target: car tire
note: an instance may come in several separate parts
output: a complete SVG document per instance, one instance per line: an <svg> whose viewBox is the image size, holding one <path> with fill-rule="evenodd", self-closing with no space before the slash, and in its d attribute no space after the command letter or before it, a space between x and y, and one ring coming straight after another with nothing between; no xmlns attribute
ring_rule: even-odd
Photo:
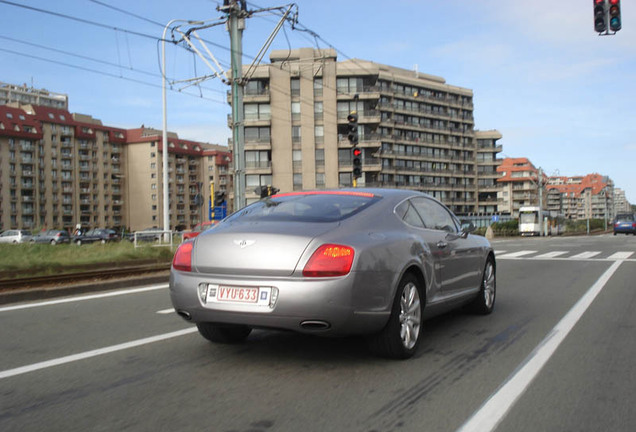
<svg viewBox="0 0 636 432"><path fill-rule="evenodd" d="M227 325L208 323L197 323L197 327L200 334L206 339L213 342L226 344L243 342L248 337L252 330L250 327L242 325Z"/></svg>
<svg viewBox="0 0 636 432"><path fill-rule="evenodd" d="M385 327L378 333L368 338L369 349L377 355L388 358L397 359L407 359L414 355L420 343L422 330L422 315L425 302L420 282L414 274L406 274L402 279L398 287L393 303L391 314Z"/></svg>
<svg viewBox="0 0 636 432"><path fill-rule="evenodd" d="M492 257L489 257L486 262L484 269L480 290L477 296L469 306L470 311L477 314L484 315L492 313L495 304L496 296L496 269L494 261Z"/></svg>

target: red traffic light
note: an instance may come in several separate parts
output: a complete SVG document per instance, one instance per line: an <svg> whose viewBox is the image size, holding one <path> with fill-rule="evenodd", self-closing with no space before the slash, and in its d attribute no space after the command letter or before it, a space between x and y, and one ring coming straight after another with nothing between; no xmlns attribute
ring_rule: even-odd
<svg viewBox="0 0 636 432"><path fill-rule="evenodd" d="M601 33L605 32L607 29L607 21L606 0L594 0L594 28L596 32Z"/></svg>
<svg viewBox="0 0 636 432"><path fill-rule="evenodd" d="M356 157L360 157L362 153L361 149L357 148L354 148L353 151L353 156Z"/></svg>

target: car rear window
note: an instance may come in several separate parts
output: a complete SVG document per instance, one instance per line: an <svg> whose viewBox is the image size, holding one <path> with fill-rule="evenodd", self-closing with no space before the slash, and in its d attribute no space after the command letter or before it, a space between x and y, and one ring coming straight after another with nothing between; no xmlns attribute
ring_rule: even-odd
<svg viewBox="0 0 636 432"><path fill-rule="evenodd" d="M620 214L616 216L616 220L619 221L634 221L634 215L632 214Z"/></svg>
<svg viewBox="0 0 636 432"><path fill-rule="evenodd" d="M339 221L362 211L380 199L378 195L363 193L325 192L311 193L293 193L276 195L250 205L228 217L227 222L246 221L333 222Z"/></svg>

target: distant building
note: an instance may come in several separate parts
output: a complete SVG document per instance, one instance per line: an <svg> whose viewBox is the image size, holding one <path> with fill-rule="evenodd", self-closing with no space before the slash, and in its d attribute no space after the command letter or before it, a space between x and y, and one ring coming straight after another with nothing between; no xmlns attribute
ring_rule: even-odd
<svg viewBox="0 0 636 432"><path fill-rule="evenodd" d="M496 180L499 186L498 197L499 210L503 213L509 214L515 218L519 216L519 209L524 206L540 206L546 210L548 197L547 198L545 186L547 183L547 177L542 173L526 158L505 158L497 168L500 177Z"/></svg>
<svg viewBox="0 0 636 432"><path fill-rule="evenodd" d="M71 114L67 110L45 106L12 104L0 106L0 230L15 228L62 228L71 231L78 225L85 227L110 227L137 230L152 227L163 228L163 195L162 132L147 128L127 130L107 126L87 115ZM219 188L231 190L230 153L225 147L183 140L171 132L168 139L169 145L170 225L172 229L189 228L209 217L209 182L214 180Z"/></svg>
<svg viewBox="0 0 636 432"><path fill-rule="evenodd" d="M68 96L65 94L50 92L45 89L37 89L32 87L28 87L26 84L20 85L11 84L0 82L0 105L6 105L12 102L23 104L28 104L37 105L65 110L68 110Z"/></svg>
<svg viewBox="0 0 636 432"><path fill-rule="evenodd" d="M347 116L354 111L358 115L359 145L363 153L362 177L356 181L359 187L392 187L424 191L438 198L458 214L472 214L480 212L497 212L496 179L497 154L503 149L495 142L502 137L498 131L476 131L474 127L472 90L447 84L443 78L359 59L338 61L334 49L316 50L309 48L291 50L271 51L271 63L258 66L246 84L244 94L246 182L247 203L259 199L253 190L259 186L272 185L284 192L296 190L347 187L353 184L352 149L347 137Z"/></svg>
<svg viewBox="0 0 636 432"><path fill-rule="evenodd" d="M609 177L598 174L590 174L583 176L564 177L558 176L549 178L547 189L550 197L549 210L557 211L569 219L577 220L592 219L603 219L610 220L615 216L614 201L614 183Z"/></svg>
<svg viewBox="0 0 636 432"><path fill-rule="evenodd" d="M631 213L633 212L631 204L628 201L625 194L625 191L619 188L614 188L614 203L615 215L622 213Z"/></svg>

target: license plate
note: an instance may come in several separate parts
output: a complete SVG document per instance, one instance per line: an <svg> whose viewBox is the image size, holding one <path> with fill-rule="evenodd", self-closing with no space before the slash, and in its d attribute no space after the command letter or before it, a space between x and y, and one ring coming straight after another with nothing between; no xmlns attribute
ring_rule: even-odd
<svg viewBox="0 0 636 432"><path fill-rule="evenodd" d="M230 286L210 284L208 285L207 302L228 303L252 304L256 305L263 306L269 305L271 294L271 287L252 287Z"/></svg>
<svg viewBox="0 0 636 432"><path fill-rule="evenodd" d="M258 301L258 288L229 287L220 286L217 291L217 300L220 301L236 302L255 303Z"/></svg>

